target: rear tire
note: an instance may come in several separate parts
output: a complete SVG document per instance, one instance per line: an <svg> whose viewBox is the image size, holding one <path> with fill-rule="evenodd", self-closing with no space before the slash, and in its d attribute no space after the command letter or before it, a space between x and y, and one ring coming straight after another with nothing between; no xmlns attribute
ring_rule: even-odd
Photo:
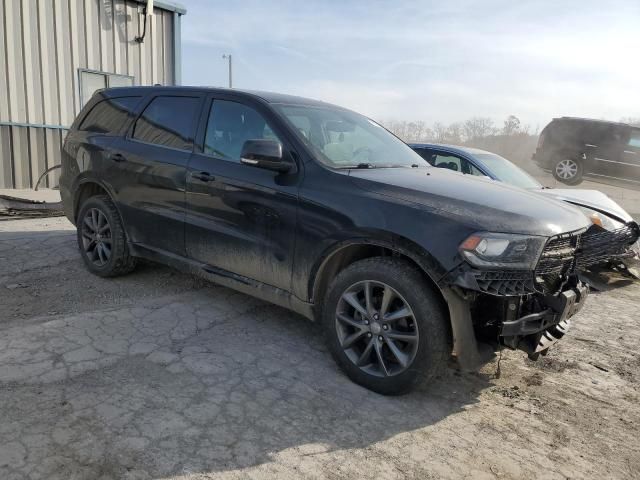
<svg viewBox="0 0 640 480"><path fill-rule="evenodd" d="M583 162L581 159L572 158L572 155L560 155L554 162L552 166L552 174L555 179L560 182L571 186L580 184L583 180L584 167Z"/></svg>
<svg viewBox="0 0 640 480"><path fill-rule="evenodd" d="M322 322L327 346L336 362L351 380L375 392L387 395L397 395L407 393L420 383L429 381L442 372L451 353L451 341L448 318L439 299L420 271L410 263L401 259L388 257L375 257L355 262L339 273L328 288L324 304Z"/></svg>
<svg viewBox="0 0 640 480"><path fill-rule="evenodd" d="M122 220L112 200L107 195L98 195L89 198L81 206L77 220L77 239L82 259L90 272L101 277L113 277L127 274L135 268L137 259L130 254Z"/></svg>

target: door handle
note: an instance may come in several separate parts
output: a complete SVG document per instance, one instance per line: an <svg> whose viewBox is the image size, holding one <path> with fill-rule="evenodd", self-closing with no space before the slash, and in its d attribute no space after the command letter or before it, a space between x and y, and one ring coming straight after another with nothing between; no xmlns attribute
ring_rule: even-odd
<svg viewBox="0 0 640 480"><path fill-rule="evenodd" d="M126 159L122 154L118 153L112 153L109 158L114 161L117 162L122 162L126 160Z"/></svg>
<svg viewBox="0 0 640 480"><path fill-rule="evenodd" d="M210 173L206 172L192 172L190 177L197 179L201 181L206 182L214 181L215 177L211 176Z"/></svg>

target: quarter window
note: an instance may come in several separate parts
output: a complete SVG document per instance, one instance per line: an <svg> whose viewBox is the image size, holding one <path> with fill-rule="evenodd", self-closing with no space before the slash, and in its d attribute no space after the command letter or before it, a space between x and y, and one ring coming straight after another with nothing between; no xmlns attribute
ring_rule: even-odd
<svg viewBox="0 0 640 480"><path fill-rule="evenodd" d="M129 115L133 112L141 97L139 96L123 97L104 100L97 103L86 116L79 128L80 130L106 134L119 132L122 127L127 121Z"/></svg>
<svg viewBox="0 0 640 480"><path fill-rule="evenodd" d="M630 147L640 148L640 132L632 132L628 143Z"/></svg>
<svg viewBox="0 0 640 480"><path fill-rule="evenodd" d="M195 119L199 103L199 99L195 97L158 96L147 106L135 124L133 138L144 142L182 150L191 150L193 145L193 139L195 127Z"/></svg>
<svg viewBox="0 0 640 480"><path fill-rule="evenodd" d="M240 162L240 156L243 145L247 140L260 139L266 139L279 140L262 115L249 106L236 102L221 100L214 100L210 110L205 137L204 154L212 155L225 160Z"/></svg>

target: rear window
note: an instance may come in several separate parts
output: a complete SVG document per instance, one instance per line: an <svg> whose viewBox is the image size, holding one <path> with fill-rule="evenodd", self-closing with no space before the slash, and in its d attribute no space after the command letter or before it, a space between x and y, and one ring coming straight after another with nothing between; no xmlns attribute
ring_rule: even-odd
<svg viewBox="0 0 640 480"><path fill-rule="evenodd" d="M195 119L199 104L199 97L158 96L147 106L135 124L133 138L148 143L183 150L192 150L195 125Z"/></svg>
<svg viewBox="0 0 640 480"><path fill-rule="evenodd" d="M120 130L126 122L140 100L141 96L133 96L129 97L122 97L103 100L97 103L86 116L80 125L79 130L107 134L114 134L120 131Z"/></svg>

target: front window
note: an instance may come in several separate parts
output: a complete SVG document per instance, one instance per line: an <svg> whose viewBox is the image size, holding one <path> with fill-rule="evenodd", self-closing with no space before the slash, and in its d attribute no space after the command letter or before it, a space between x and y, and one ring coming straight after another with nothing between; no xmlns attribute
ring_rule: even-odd
<svg viewBox="0 0 640 480"><path fill-rule="evenodd" d="M539 188L543 187L540 183L524 171L506 159L498 155L489 153L483 153L479 154L474 154L474 157L485 165L487 170L491 172L498 180L508 184L527 189Z"/></svg>
<svg viewBox="0 0 640 480"><path fill-rule="evenodd" d="M427 167L428 163L404 143L375 122L359 114L338 108L297 105L275 105L276 109L285 116L299 136L310 148L318 161L332 168L360 168Z"/></svg>
<svg viewBox="0 0 640 480"><path fill-rule="evenodd" d="M205 137L204 150L205 154L214 156L221 159L240 163L241 152L244 144L247 140L268 139L280 141L261 114L251 107L237 102L222 100L214 100L210 110Z"/></svg>

